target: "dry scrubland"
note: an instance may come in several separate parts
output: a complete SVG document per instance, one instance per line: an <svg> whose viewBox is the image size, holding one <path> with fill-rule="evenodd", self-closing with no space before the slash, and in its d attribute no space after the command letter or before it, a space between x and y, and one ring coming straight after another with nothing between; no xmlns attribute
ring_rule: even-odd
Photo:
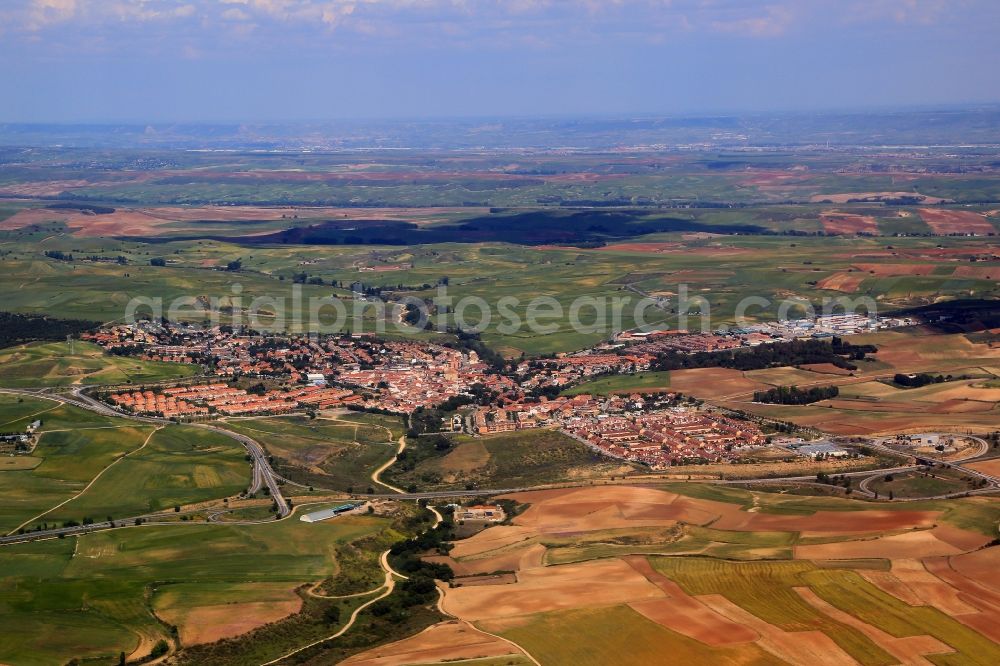
<svg viewBox="0 0 1000 666"><path fill-rule="evenodd" d="M997 533L1000 504L989 498L887 505L835 498L806 498L695 485L679 485L665 488L611 487L533 491L510 496L525 508L509 524L492 527L457 543L446 559L460 576L443 593L442 609L455 619L411 638L353 658L351 664L414 664L422 651L441 662L473 656L491 656L506 648L489 638L499 634L543 664L657 663L665 655L684 663L758 664L994 664L1000 657L1000 548L987 546ZM513 571L499 583L465 576L497 571ZM470 634L470 626L486 633Z"/></svg>

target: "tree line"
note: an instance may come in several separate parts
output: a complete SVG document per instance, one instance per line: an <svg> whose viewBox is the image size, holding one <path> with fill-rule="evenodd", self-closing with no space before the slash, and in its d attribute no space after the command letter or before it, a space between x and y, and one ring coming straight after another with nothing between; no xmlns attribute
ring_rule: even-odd
<svg viewBox="0 0 1000 666"><path fill-rule="evenodd" d="M65 340L67 336L76 336L83 332L92 330L99 326L98 322L70 319L56 319L38 315L30 315L0 311L0 348L35 341Z"/></svg>
<svg viewBox="0 0 1000 666"><path fill-rule="evenodd" d="M692 354L673 350L659 353L651 364L651 370L664 371L693 368L720 367L745 371L776 367L829 363L846 370L856 370L858 366L850 361L864 360L867 354L878 352L874 345L852 345L835 336L829 342L814 339L772 343L744 349L709 352L699 352Z"/></svg>
<svg viewBox="0 0 1000 666"><path fill-rule="evenodd" d="M781 386L764 391L754 392L754 402L787 405L805 405L837 397L839 393L839 388L835 386L813 387L804 390L794 386Z"/></svg>

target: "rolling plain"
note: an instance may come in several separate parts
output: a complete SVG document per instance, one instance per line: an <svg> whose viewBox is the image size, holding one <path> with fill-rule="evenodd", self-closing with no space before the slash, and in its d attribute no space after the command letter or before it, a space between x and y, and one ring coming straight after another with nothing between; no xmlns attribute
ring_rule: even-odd
<svg viewBox="0 0 1000 666"><path fill-rule="evenodd" d="M355 666L658 663L664 653L685 664L993 664L1000 661L1000 504L996 499L1000 421L1000 177L994 148L934 135L941 147L893 148L790 141L753 149L723 141L705 149L294 151L73 148L0 149L0 311L83 321L93 331L124 320L130 302L157 322L156 300L179 303L169 319L239 333L268 326L283 334L377 333L369 352L387 339L437 343L509 380L517 364L554 360L588 350L619 354L615 333L639 327L697 332L805 316L837 299L918 323L846 338L873 348L860 359L739 369L732 363L696 363L594 376L530 394L531 405L581 394L608 400L676 399L674 406L737 417L760 428L767 443L723 463L698 461L661 470L612 457L551 426L486 434L469 427L475 409L505 399L477 386L456 400L409 414L301 406L287 413L171 419L110 408L102 395L218 381L261 393L306 386L303 361L273 342L277 370L217 377L211 348L200 362L175 362L36 331L0 350L0 434L29 432L30 446L0 455L0 662L7 664L351 664ZM648 302L642 313L626 306L616 322L584 307L585 330L555 316L549 331L503 325L546 296L566 313L578 300ZM921 432L968 438L970 457L878 448L881 440ZM446 305L433 304L444 290L450 298L514 303L477 331ZM835 395L805 404L766 404L754 394L783 387L838 389ZM852 453L842 460L804 458L785 440L832 441ZM288 303L334 297L346 304L346 316L332 324ZM428 325L415 326L392 308L407 302L431 303ZM454 517L466 505L501 507L504 519L483 522ZM299 517L347 505L346 513L311 523ZM912 388L898 378L931 376Z"/></svg>

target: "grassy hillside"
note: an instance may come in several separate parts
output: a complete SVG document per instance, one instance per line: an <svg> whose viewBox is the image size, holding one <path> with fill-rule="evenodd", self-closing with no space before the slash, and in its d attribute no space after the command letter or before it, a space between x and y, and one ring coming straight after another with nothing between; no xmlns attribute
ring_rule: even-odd
<svg viewBox="0 0 1000 666"><path fill-rule="evenodd" d="M643 372L633 374L596 378L582 383L563 391L562 395L573 396L583 394L602 395L653 392L668 390L670 385L670 372Z"/></svg>
<svg viewBox="0 0 1000 666"><path fill-rule="evenodd" d="M370 486L370 473L394 456L398 439L402 434L402 420L398 417L369 414L344 414L333 417L325 416L315 419L300 417L287 417L233 420L219 425L252 437L262 444L273 458L276 471L290 480L306 485L333 490L360 492Z"/></svg>
<svg viewBox="0 0 1000 666"><path fill-rule="evenodd" d="M106 354L99 346L89 343L77 341L71 343L34 343L0 350L0 386L16 388L23 387L136 383L193 376L201 371L200 367L186 364L155 362Z"/></svg>
<svg viewBox="0 0 1000 666"><path fill-rule="evenodd" d="M412 438L399 461L383 473L383 479L399 487L424 490L474 488L516 488L568 480L602 477L636 471L637 467L609 460L573 439L556 431L539 429L475 437L469 436Z"/></svg>

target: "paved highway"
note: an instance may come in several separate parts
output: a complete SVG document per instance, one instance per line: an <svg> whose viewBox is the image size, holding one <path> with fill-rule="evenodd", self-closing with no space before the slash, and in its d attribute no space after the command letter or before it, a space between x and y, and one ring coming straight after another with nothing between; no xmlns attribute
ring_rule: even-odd
<svg viewBox="0 0 1000 666"><path fill-rule="evenodd" d="M251 484L248 489L248 494L254 494L266 485L282 517L287 516L290 510L287 501L283 496L278 481L278 477L271 466L265 451L260 444L248 436L208 424L194 423L189 425L213 431L236 440L245 447L251 458L253 468ZM49 392L43 389L0 389L3 392L47 399L76 406L102 415L161 425L172 424L170 420L155 417L139 416L115 409L85 394L83 388L74 388L69 394Z"/></svg>
<svg viewBox="0 0 1000 666"><path fill-rule="evenodd" d="M283 517L289 514L290 510L287 501L282 495L276 474L271 466L266 453L260 444L248 436L215 426L207 424L192 424L192 425L228 436L240 442L245 447L252 458L254 469L254 479L250 488L253 489L260 479L270 492L270 496L277 503L279 514Z"/></svg>
<svg viewBox="0 0 1000 666"><path fill-rule="evenodd" d="M212 425L192 424L238 440L252 457L253 475L249 491L253 493L266 486L277 505L281 518L289 517L291 511L278 483L279 477L274 471L262 446L250 437ZM98 522L88 525L29 532L0 537L0 545L53 538L134 524L137 519L148 524L157 524L157 518L176 517L176 514L156 513L110 522ZM370 494L355 494L356 498L412 500L492 496L557 487L573 487L572 484L547 484L543 486L513 488L433 491L412 493ZM45 398L70 404L102 414L150 423L167 424L168 420L151 417L141 417L117 411L83 393L81 389L74 389L70 396L51 394L44 390L14 389L0 389L4 392ZM695 482L727 485L748 485L790 483L815 483L815 475L808 476L775 477L735 480L698 480ZM944 498L969 494L984 494L996 492L1000 487L1000 479L962 466L958 460L945 462L951 467L971 475L985 479L989 484L987 488L940 496ZM861 494L870 494L864 487L866 481L880 475L909 472L919 469L920 465L905 465L875 470L846 472L841 475L851 477L865 477L860 488ZM877 443L867 445L874 449L897 456L901 453ZM961 460L966 460L980 456L988 447L984 440L973 438L981 443L980 452ZM646 484L656 484L657 480L649 480ZM170 524L206 524L170 522ZM589 482L577 485L587 486Z"/></svg>

